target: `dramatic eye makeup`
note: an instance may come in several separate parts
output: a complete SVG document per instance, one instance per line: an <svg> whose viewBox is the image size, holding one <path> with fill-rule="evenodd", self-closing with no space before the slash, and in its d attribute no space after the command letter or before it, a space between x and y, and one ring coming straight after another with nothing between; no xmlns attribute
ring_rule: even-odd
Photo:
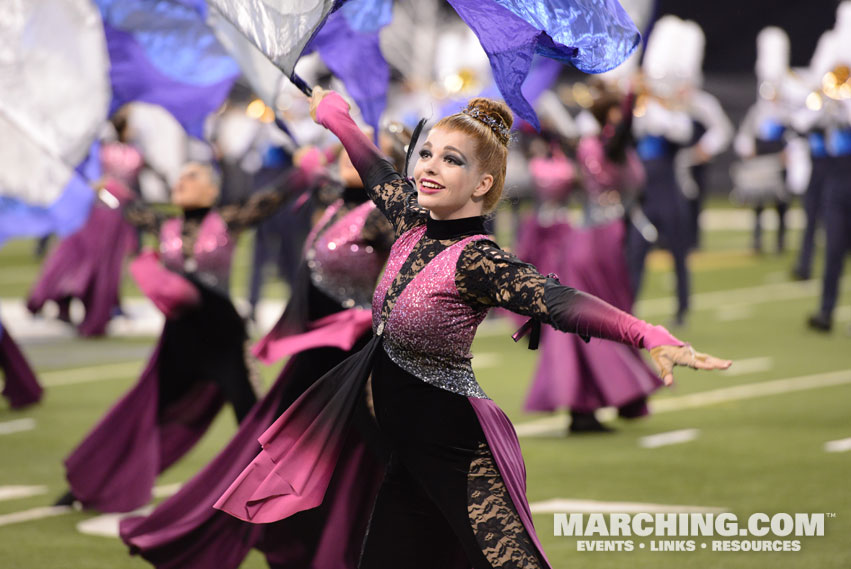
<svg viewBox="0 0 851 569"><path fill-rule="evenodd" d="M467 165L462 153L455 147L447 146L443 155L443 159L454 165L461 166ZM419 153L419 157L424 159L432 156L432 152L430 148L431 143L427 142Z"/></svg>

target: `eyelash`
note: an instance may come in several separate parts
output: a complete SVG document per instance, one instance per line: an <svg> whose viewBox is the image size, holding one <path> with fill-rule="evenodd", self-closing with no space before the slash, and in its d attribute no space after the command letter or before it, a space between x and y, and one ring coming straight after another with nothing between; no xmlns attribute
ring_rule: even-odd
<svg viewBox="0 0 851 569"><path fill-rule="evenodd" d="M447 156L443 158L453 165L460 166L464 164L456 158L452 156ZM431 156L431 152L427 150L422 149L419 154L420 158L425 159Z"/></svg>

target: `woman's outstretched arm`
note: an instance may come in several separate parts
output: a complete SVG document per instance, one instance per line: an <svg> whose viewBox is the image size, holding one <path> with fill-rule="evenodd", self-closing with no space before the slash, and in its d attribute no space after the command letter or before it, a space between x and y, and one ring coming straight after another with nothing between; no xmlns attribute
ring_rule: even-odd
<svg viewBox="0 0 851 569"><path fill-rule="evenodd" d="M514 312L532 317L549 324L559 331L574 333L587 340L593 337L615 341L649 351L665 383L670 384L673 380L672 369L674 365L684 365L698 369L725 369L732 363L695 352L692 348L672 335L663 326L653 325L631 315L594 296L561 284L556 279L542 275L533 267L488 241L476 241L467 246L459 259L456 281L456 285L464 300L473 305L505 308Z"/></svg>
<svg viewBox="0 0 851 569"><path fill-rule="evenodd" d="M348 103L336 92L314 87L310 103L311 115L317 123L327 128L339 138L353 165L358 172L371 199L390 221L397 236L424 220L426 212L417 205L417 196L412 186L397 172L392 164L361 130L350 116Z"/></svg>

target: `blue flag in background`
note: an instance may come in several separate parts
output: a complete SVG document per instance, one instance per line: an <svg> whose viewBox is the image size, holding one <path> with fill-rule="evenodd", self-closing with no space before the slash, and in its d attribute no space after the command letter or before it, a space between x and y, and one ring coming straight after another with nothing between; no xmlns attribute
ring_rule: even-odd
<svg viewBox="0 0 851 569"><path fill-rule="evenodd" d="M490 61L496 83L506 102L518 116L539 128L537 116L521 90L535 53L569 64L586 73L600 73L611 70L625 61L639 43L640 35L637 29L617 0L538 0L534 2L524 2L517 0L448 0L458 14L476 34Z"/></svg>
<svg viewBox="0 0 851 569"><path fill-rule="evenodd" d="M200 138L205 118L221 105L240 72L239 67L220 44L205 21L206 5L198 0L95 0L103 18L111 64L110 75L113 91L112 112L127 102L141 101L162 106L172 114L190 134Z"/></svg>
<svg viewBox="0 0 851 569"><path fill-rule="evenodd" d="M382 28L390 23L392 16L392 0L349 0L343 4L339 10L345 18L350 28L362 33L377 32Z"/></svg>
<svg viewBox="0 0 851 569"><path fill-rule="evenodd" d="M341 80L361 111L364 121L374 128L377 136L380 117L385 108L390 75L389 66L379 48L379 28L390 22L391 4L388 0L349 0L338 10L331 14L308 45L305 53L316 50L327 67Z"/></svg>

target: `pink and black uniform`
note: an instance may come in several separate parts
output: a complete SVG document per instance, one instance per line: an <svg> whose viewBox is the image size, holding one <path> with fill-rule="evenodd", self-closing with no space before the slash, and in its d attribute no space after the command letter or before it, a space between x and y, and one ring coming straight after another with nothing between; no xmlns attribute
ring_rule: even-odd
<svg viewBox="0 0 851 569"><path fill-rule="evenodd" d="M138 508L149 501L156 476L188 452L205 432L225 402L232 404L238 422L245 418L257 399L251 384L246 356L247 335L243 321L229 298L229 277L237 233L274 211L287 197L284 191L258 194L245 204L188 210L179 218L166 218L135 202L125 207L124 216L134 225L159 234L161 265L152 259L143 274L155 290L144 290L167 315L163 332L145 369L137 382L93 429L65 461L67 478L72 492L62 500L77 499L87 508L110 512L124 512Z"/></svg>
<svg viewBox="0 0 851 569"><path fill-rule="evenodd" d="M85 309L85 317L77 326L78 333L84 337L104 335L111 318L120 307L120 287L125 258L138 249L138 233L122 216L121 212L102 203L96 203L85 225L78 231L62 240L46 260L40 276L29 295L27 302L27 309L34 314L38 313L48 301L55 302L59 308L60 318L70 322L70 304L72 299L80 299ZM121 203L125 204L136 198L133 189L137 186L138 176L144 162L138 150L133 146L115 142L101 147L100 158L107 191Z"/></svg>
<svg viewBox="0 0 851 569"><path fill-rule="evenodd" d="M307 238L298 282L285 313L273 330L253 350L267 364L292 356L264 398L250 411L229 444L176 494L158 506L149 516L125 519L120 526L121 537L131 549L159 569L204 569L214 566L220 569L236 569L254 547L264 552L271 567L316 567L355 568L368 521L349 514L372 506L383 471L382 461L365 447L371 424L365 402L361 406L361 430L348 440L341 465L322 506L274 524L260 526L242 521L213 508L213 504L258 453L257 439L314 381L365 345L371 336L370 299L392 243L393 232L383 214L369 201L363 188L346 188L341 198L329 206Z"/></svg>
<svg viewBox="0 0 851 569"><path fill-rule="evenodd" d="M585 224L570 229L561 242L561 254L557 263L536 265L542 270L555 272L564 283L593 295L626 312L632 312L633 299L629 281L625 250L626 224L624 220L624 202L629 201L628 193L642 187L644 178L643 168L634 150L628 147L617 160L611 157L603 136L588 136L579 141L576 157L585 192ZM541 334L539 361L525 405L527 411L552 411L564 408L570 409L572 417L571 432L603 429L593 418L593 411L606 406L618 407L624 417L634 417L647 413L645 397L663 384L643 360L634 346L596 340L586 342L577 336L561 334L545 329Z"/></svg>
<svg viewBox="0 0 851 569"><path fill-rule="evenodd" d="M626 342L636 346L679 343L662 328L653 327L593 297L559 284L501 249L484 233L482 217L440 221L417 205L417 195L410 182L397 173L352 121L341 98L333 93L319 104L318 120L340 138L377 206L389 218L397 237L373 301L373 338L366 347L319 380L260 439L263 450L215 506L255 524L278 520L321 502L353 423L354 412L370 375L375 416L389 452L386 474L372 512L359 568L418 567L550 567L535 534L525 492L525 471L517 438L507 417L481 389L472 370L470 348L477 327L491 307L500 306L547 322L562 330Z"/></svg>

